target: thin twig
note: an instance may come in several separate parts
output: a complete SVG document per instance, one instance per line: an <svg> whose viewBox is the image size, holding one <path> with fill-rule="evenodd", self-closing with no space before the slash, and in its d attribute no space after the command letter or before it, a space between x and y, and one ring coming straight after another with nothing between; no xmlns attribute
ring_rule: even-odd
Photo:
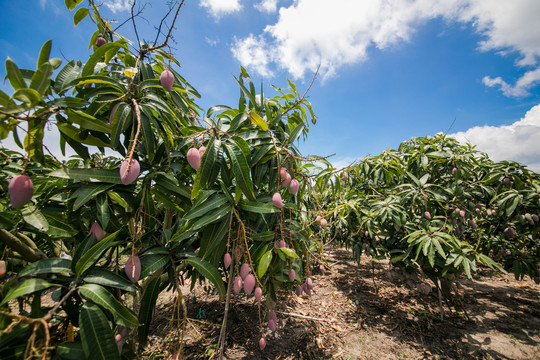
<svg viewBox="0 0 540 360"><path fill-rule="evenodd" d="M219 360L222 360L224 351L225 341L226 328L231 295L232 283L233 270L232 265L229 272L228 286L227 290L225 307L223 320L221 328L218 342L219 354ZM236 259L236 251L233 251L233 255Z"/></svg>
<svg viewBox="0 0 540 360"><path fill-rule="evenodd" d="M274 311L277 313L293 317L295 317L310 320L318 321L323 322L332 322L335 320L333 319L329 319L319 318L308 316L302 315L300 314L290 313L279 311Z"/></svg>

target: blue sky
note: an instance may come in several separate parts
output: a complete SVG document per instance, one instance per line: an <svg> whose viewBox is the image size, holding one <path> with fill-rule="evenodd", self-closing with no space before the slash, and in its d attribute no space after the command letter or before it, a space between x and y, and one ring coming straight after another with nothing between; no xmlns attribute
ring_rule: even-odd
<svg viewBox="0 0 540 360"><path fill-rule="evenodd" d="M514 160L526 163L531 169L540 172L540 44L540 1L536 0L385 0L358 1L354 0L252 0L186 0L174 30L173 54L182 64L181 73L203 94L199 103L204 109L217 104L236 106L239 92L232 75L237 75L241 64L246 67L257 84L263 81L267 95L275 95L270 86L287 87L287 77L293 80L301 91L309 85L315 69L320 64L320 73L308 96L318 117L307 141L298 145L304 154L335 155L332 159L337 168L370 154L375 155L412 137L431 135L447 129L456 120L450 132L460 139L467 139L497 160ZM88 43L94 28L88 18L74 29L71 15L60 0L28 0L24 7L13 1L0 0L3 17L0 27L0 57L3 61L9 56L22 68L34 68L41 45L48 39L53 39L53 57L85 60L89 54ZM152 1L137 22L140 37L152 41L160 18L167 10L166 1ZM106 19L124 19L128 16L129 0L105 0L102 12ZM134 40L132 28L128 23L118 32ZM8 82L0 84L2 91L12 93ZM13 141L5 140L4 145L13 147ZM0 66L0 76L4 79L5 69Z"/></svg>

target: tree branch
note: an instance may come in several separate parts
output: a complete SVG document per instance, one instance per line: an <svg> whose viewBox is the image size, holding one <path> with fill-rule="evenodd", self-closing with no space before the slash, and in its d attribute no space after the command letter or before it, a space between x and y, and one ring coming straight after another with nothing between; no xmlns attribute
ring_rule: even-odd
<svg viewBox="0 0 540 360"><path fill-rule="evenodd" d="M35 262L47 258L45 254L38 249L34 249L21 240L16 236L12 234L4 229L0 229L0 241L13 250L17 252L21 255L23 259L30 262ZM35 246L32 240L24 236L25 240L30 241ZM18 233L17 235L23 235Z"/></svg>

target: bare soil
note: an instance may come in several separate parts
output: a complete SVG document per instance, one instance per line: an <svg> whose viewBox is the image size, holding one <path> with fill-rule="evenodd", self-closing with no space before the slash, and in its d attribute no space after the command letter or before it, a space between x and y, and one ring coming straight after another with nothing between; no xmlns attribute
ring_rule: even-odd
<svg viewBox="0 0 540 360"><path fill-rule="evenodd" d="M460 301L443 305L445 316L441 321L439 301L436 291L426 296L402 282L388 280L383 269L388 268L388 263L383 261L373 263L364 256L359 267L352 258L350 249L332 249L325 256L334 271L313 273L315 292L311 297L290 294L281 299L277 309L278 328L275 334L267 328L265 319L266 309L260 309L267 346L262 352L257 345L262 333L259 323L259 309L253 297L239 297L232 300L228 318L224 358L231 359L500 359L524 360L529 359L540 359L540 286L529 280L516 281L512 274L500 276L487 269L482 269L473 280L461 280L464 294ZM216 358L216 348L224 312L224 303L208 288L198 285L191 291L189 286L182 287L187 306L189 322L183 335L184 344L183 359L203 359ZM145 359L169 359L178 349L182 335L176 320L175 293L164 293L159 297L149 343L141 357Z"/></svg>

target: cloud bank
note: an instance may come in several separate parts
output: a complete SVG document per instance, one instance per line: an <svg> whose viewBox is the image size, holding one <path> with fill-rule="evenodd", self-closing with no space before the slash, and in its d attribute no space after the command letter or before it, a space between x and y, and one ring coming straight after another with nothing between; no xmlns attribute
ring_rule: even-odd
<svg viewBox="0 0 540 360"><path fill-rule="evenodd" d="M530 169L540 174L540 103L530 109L520 120L515 122L510 125L498 126L476 126L464 132L459 132L448 135L464 143L468 142L477 146L477 150L487 153L493 161L499 161L508 160L527 164Z"/></svg>
<svg viewBox="0 0 540 360"><path fill-rule="evenodd" d="M506 96L524 96L532 86L540 82L540 71L537 64L540 54L540 22L536 19L540 11L540 0L441 0L372 0L368 1L346 0L296 0L287 7L283 5L279 10L279 17L276 23L265 27L262 33L236 39L231 49L234 55L242 65L250 67L262 75L272 74L276 70L285 70L297 79L315 71L320 63L323 77L331 77L343 66L360 63L366 60L371 46L382 50L400 42L409 42L417 27L430 19L443 18L447 21L469 24L484 38L477 46L480 51L496 51L503 55L512 52L517 52L520 56L517 66L534 68L527 72L513 85L498 77L490 77L497 74L487 74L483 81L486 86L498 86ZM262 11L272 12L277 6L277 0L264 0L255 6Z"/></svg>

